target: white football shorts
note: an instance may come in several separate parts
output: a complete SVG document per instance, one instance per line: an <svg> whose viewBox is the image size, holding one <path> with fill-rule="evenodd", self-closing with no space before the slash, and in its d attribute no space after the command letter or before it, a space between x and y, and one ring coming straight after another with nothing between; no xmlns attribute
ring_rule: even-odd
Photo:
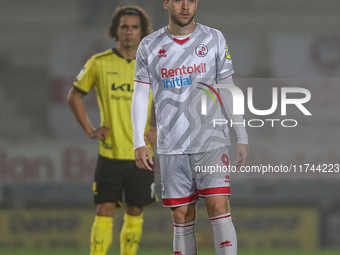
<svg viewBox="0 0 340 255"><path fill-rule="evenodd" d="M221 195L226 196L230 196L230 180L228 147L222 147L218 149L206 152L195 154L163 155L159 155L161 176L162 198L164 207L176 207L190 204L195 202L200 197L217 196Z"/></svg>

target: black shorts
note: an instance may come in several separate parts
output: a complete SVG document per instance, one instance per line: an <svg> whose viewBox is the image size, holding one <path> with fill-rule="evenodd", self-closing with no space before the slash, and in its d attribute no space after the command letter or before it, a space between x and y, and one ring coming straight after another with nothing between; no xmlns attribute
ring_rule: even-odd
<svg viewBox="0 0 340 255"><path fill-rule="evenodd" d="M152 203L158 201L155 189L154 176L153 171L149 171L140 169L136 166L135 161L125 160L116 160L103 157L99 155L95 172L95 176L93 185L94 199L94 204L107 203L116 203L116 207L120 208L122 205L123 191L124 193L125 203L131 206L143 207L144 206Z"/></svg>

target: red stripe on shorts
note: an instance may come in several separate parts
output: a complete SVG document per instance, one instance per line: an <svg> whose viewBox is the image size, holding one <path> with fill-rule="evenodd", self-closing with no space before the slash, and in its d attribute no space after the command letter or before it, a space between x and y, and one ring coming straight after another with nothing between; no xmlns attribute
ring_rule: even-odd
<svg viewBox="0 0 340 255"><path fill-rule="evenodd" d="M195 201L198 197L197 193L193 193L195 194L186 197L180 198L164 198L162 199L164 207L165 206L178 206L186 204L188 204Z"/></svg>
<svg viewBox="0 0 340 255"><path fill-rule="evenodd" d="M215 187L217 188L200 189L198 189L198 195L201 196L219 195L230 195L230 187Z"/></svg>

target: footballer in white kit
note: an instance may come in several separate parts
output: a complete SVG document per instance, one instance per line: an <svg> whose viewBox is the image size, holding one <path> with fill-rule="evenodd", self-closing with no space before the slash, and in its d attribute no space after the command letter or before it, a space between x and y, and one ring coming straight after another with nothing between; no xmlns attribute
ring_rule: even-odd
<svg viewBox="0 0 340 255"><path fill-rule="evenodd" d="M213 89L216 82L222 83L234 73L231 59L225 39L219 31L198 23L193 33L183 39L179 39L170 34L166 27L163 28L144 38L139 47L136 58L135 82L139 83L150 84L152 88L157 120L157 145L161 169L163 205L171 207L192 203L200 196L221 195L230 195L229 183L229 174L225 172L210 174L205 171L197 173L198 166L201 171L211 166L226 165L228 154L227 147L230 143L228 125L213 126L213 119L227 119L224 112L226 109L235 121L242 122L242 116L232 116L230 108L222 105L230 105L230 99L227 103L227 94L221 89ZM243 127L239 127L237 131L239 143L248 143L247 134ZM209 91L214 98L207 96L207 113L203 116L201 97ZM201 163L193 161L194 157L204 158L204 153L216 151L214 157L207 157ZM143 136L135 137L135 149L144 143ZM210 177L210 181L204 182L203 176Z"/></svg>
<svg viewBox="0 0 340 255"><path fill-rule="evenodd" d="M173 242L173 248L174 254L183 255L197 255L197 247L195 234L196 200L200 197L204 197L210 222L213 232L215 250L217 255L237 255L237 236L232 222L229 203L230 187L230 181L228 172L215 172L211 174L206 170L214 166L222 168L229 165L228 147L230 143L228 125L214 125L214 120L228 118L235 123L243 123L243 117L239 115L233 116L232 111L232 96L230 91L226 89L217 89L216 83L227 84L232 84L233 67L227 44L221 32L193 21L198 4L198 0L163 0L163 5L169 14L169 25L158 30L142 40L137 51L136 60L134 92L131 109L134 138L135 159L138 167L147 170L152 170L146 159L152 164L152 155L145 145L143 130L147 117L148 96L151 84L156 112L157 132L157 146L160 162L163 205L171 208L174 229ZM248 157L248 136L243 124L234 126L238 139L234 160L238 167L245 165Z"/></svg>

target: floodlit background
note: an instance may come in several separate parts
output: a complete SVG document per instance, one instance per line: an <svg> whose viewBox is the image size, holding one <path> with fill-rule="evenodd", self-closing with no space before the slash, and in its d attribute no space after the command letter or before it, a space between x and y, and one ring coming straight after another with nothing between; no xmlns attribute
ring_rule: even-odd
<svg viewBox="0 0 340 255"><path fill-rule="evenodd" d="M133 4L143 7L151 17L155 30L166 25L168 21L167 11L163 8L161 0L126 1L90 0L85 1L75 0L2 0L0 6L0 248L20 247L26 250L45 248L74 248L89 249L89 237L94 214L92 203L92 179L97 156L97 141L90 140L79 127L66 103L66 95L79 71L91 55L115 46L117 42L105 36L112 14L117 6ZM246 95L247 87L254 87L254 107L261 109L270 109L272 87L288 86L305 88L311 91L312 99L306 106L314 115L307 117L293 107L288 109L290 116L280 116L280 108L273 116L277 119L298 119L299 127L286 129L280 125L273 127L267 124L260 128L248 128L250 143L250 165L270 164L275 165L326 165L340 164L339 100L340 86L340 6L339 0L200 0L195 21L219 29L227 38L236 73L234 79ZM340 248L340 173L326 173L320 177L310 172L306 174L276 175L232 175L232 193L231 202L233 219L238 235L240 249L296 249L313 250L321 248ZM159 203L146 209L142 247L171 247L172 231L170 212ZM197 224L197 238L200 247L213 248L211 232L202 201L200 200ZM98 125L99 118L95 94L91 92L85 99L90 118ZM122 212L118 212L116 219L113 247L117 250ZM157 191L160 197L160 175L156 168ZM254 116L247 112L246 119L265 119L265 116Z"/></svg>

